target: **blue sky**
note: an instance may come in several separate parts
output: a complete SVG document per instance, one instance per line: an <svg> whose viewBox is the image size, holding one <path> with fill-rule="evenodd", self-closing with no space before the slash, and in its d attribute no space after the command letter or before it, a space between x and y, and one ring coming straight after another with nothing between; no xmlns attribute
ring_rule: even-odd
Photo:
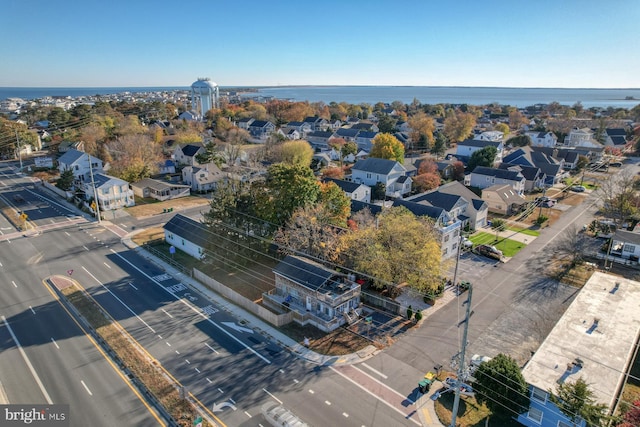
<svg viewBox="0 0 640 427"><path fill-rule="evenodd" d="M188 86L198 77L209 77L221 86L316 85L381 85L640 88L640 0L538 0L534 1L428 0L363 1L357 0L290 1L214 0L191 1L139 0L3 0L0 13L0 86L82 87L143 86Z"/></svg>

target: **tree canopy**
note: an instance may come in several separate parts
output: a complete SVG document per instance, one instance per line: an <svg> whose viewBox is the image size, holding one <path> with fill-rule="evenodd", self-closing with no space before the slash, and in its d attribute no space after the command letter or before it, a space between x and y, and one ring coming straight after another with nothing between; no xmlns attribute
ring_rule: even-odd
<svg viewBox="0 0 640 427"><path fill-rule="evenodd" d="M388 133L379 133L372 141L373 145L370 154L371 157L394 160L402 164L404 163L404 156L405 152L404 145L394 136Z"/></svg>
<svg viewBox="0 0 640 427"><path fill-rule="evenodd" d="M458 142L462 141L468 137L476 123L476 118L473 114L460 111L456 111L448 114L444 122L444 127L443 131L448 140L454 142Z"/></svg>
<svg viewBox="0 0 640 427"><path fill-rule="evenodd" d="M487 146L483 148L472 153L468 163L468 170L472 171L478 166L492 167L494 163L497 152L497 148L493 146Z"/></svg>
<svg viewBox="0 0 640 427"><path fill-rule="evenodd" d="M474 374L475 380L473 385L478 402L485 403L492 413L502 413L512 416L522 413L528 409L530 402L528 388L527 384L516 361L509 356L503 354L499 354L487 362L482 363Z"/></svg>
<svg viewBox="0 0 640 427"><path fill-rule="evenodd" d="M580 419L584 419L589 427L601 426L606 417L607 406L596 402L594 398L594 394L584 379L581 377L574 382L567 382L557 385L555 393L549 389L550 399L573 423L577 425Z"/></svg>
<svg viewBox="0 0 640 427"><path fill-rule="evenodd" d="M403 207L392 207L379 214L377 218L377 226L373 224L361 226L358 230L345 235L343 245L342 263L375 278L374 285L382 287L390 283L395 284L407 283L411 287L419 291L427 293L433 292L441 281L441 256L440 241L433 225L429 220L417 217Z"/></svg>
<svg viewBox="0 0 640 427"><path fill-rule="evenodd" d="M293 140L291 141L286 141L278 147L278 154L277 156L282 162L294 165L300 165L309 167L314 154L314 150L308 142L303 140Z"/></svg>

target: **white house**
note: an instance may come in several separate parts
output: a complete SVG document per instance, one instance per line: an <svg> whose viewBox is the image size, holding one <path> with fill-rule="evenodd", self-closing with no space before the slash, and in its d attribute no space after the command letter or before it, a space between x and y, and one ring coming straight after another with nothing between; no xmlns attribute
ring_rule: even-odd
<svg viewBox="0 0 640 427"><path fill-rule="evenodd" d="M367 158L356 162L352 168L351 180L356 183L361 183L373 187L378 183L384 184L386 189L386 194L393 197L401 197L411 191L412 179L406 176L407 169L398 162L393 160L374 158Z"/></svg>
<svg viewBox="0 0 640 427"><path fill-rule="evenodd" d="M557 136L552 132L526 132L526 134L532 141L531 145L534 146L551 147L555 147L557 144Z"/></svg>
<svg viewBox="0 0 640 427"><path fill-rule="evenodd" d="M594 133L591 129L587 128L583 128L579 129L575 128L570 131L570 133L565 137L564 144L565 146L580 147L599 147L603 146L594 138Z"/></svg>
<svg viewBox="0 0 640 427"><path fill-rule="evenodd" d="M490 141L499 142L503 141L504 137L504 133L500 131L485 131L475 137L476 140Z"/></svg>
<svg viewBox="0 0 640 427"><path fill-rule="evenodd" d="M180 214L175 214L164 226L165 241L173 247L186 253L197 259L202 259L205 255L205 250L207 246L208 232L206 225Z"/></svg>
<svg viewBox="0 0 640 427"><path fill-rule="evenodd" d="M90 200L97 196L100 211L113 210L126 207L135 206L134 192L130 187L128 182L115 177L110 176L100 173L94 174L95 193L91 180L85 181L82 186L85 194L85 200Z"/></svg>
<svg viewBox="0 0 640 427"><path fill-rule="evenodd" d="M176 162L180 165L189 165L191 166L198 165L196 158L197 155L205 152L204 146L197 144L187 144L185 145L176 147L173 153L173 157Z"/></svg>
<svg viewBox="0 0 640 427"><path fill-rule="evenodd" d="M524 195L526 179L519 171L491 168L479 166L470 173L470 186L482 189L490 187L497 184L508 184L520 195Z"/></svg>
<svg viewBox="0 0 640 427"><path fill-rule="evenodd" d="M640 331L640 282L599 272L594 272L541 345L522 369L522 374L529 385L530 395L530 406L526 412L519 415L517 421L528 427L562 427L585 426L585 421L580 419L577 424L572 423L550 399L549 392L554 393L559 384L573 383L580 377L588 384L596 404L604 404L610 415L621 398L622 386L632 365Z"/></svg>
<svg viewBox="0 0 640 427"><path fill-rule="evenodd" d="M81 184L88 181L91 182L91 174L103 173L103 162L98 158L91 156L84 152L74 149L68 149L58 160L58 169L61 173L68 169L73 170L75 184Z"/></svg>
<svg viewBox="0 0 640 427"><path fill-rule="evenodd" d="M220 170L214 163L210 163L200 166L187 166L182 169L182 182L187 185L195 192L203 192L210 191L216 188L218 184L226 179L227 175Z"/></svg>
<svg viewBox="0 0 640 427"><path fill-rule="evenodd" d="M371 199L371 188L367 185L354 182L329 178L327 178L322 181L327 182L331 182L335 183L338 187L344 191L346 196L353 200L369 203Z"/></svg>
<svg viewBox="0 0 640 427"><path fill-rule="evenodd" d="M495 161L496 164L502 162L504 147L503 141L477 140L479 139L468 139L458 143L456 147L456 156L461 156L467 158L471 157L473 153L484 148L488 146L494 146L497 150Z"/></svg>

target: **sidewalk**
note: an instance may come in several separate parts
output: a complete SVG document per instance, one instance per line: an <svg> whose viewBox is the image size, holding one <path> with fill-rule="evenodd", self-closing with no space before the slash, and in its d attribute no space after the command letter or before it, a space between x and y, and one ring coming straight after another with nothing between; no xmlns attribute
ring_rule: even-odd
<svg viewBox="0 0 640 427"><path fill-rule="evenodd" d="M380 352L375 346L370 345L359 351L348 355L334 356L322 355L311 350L279 331L274 327L251 313L233 304L209 289L195 279L187 276L173 267L164 263L153 255L136 245L130 238L130 234L121 239L124 245L137 252L141 256L157 265L175 278L179 278L182 283L196 290L211 301L258 333L266 337L289 351L296 356L308 361L322 366L355 364L364 361ZM435 413L434 400L430 397L443 387L441 382L435 382L431 388L429 395L421 396L415 404L421 424L425 427L444 427L439 421ZM451 290L439 303L430 310L425 310L425 316L423 320L456 296Z"/></svg>

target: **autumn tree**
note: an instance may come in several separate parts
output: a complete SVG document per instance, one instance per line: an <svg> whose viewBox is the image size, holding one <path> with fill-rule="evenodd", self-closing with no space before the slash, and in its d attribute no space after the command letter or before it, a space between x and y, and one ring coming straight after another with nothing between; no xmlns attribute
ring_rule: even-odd
<svg viewBox="0 0 640 427"><path fill-rule="evenodd" d="M501 132L502 132L505 137L510 133L510 129L508 125L504 123L499 123L494 126L494 130Z"/></svg>
<svg viewBox="0 0 640 427"><path fill-rule="evenodd" d="M294 165L301 165L309 167L314 154L314 150L308 142L303 140L290 140L292 141L287 141L278 146L274 160Z"/></svg>
<svg viewBox="0 0 640 427"><path fill-rule="evenodd" d="M465 167L462 161L456 161L452 163L453 171L453 179L459 181L463 180L465 175Z"/></svg>
<svg viewBox="0 0 640 427"><path fill-rule="evenodd" d="M438 235L431 221L425 218L415 216L404 207L394 207L382 211L377 218L377 225L366 225L344 235L343 246L342 264L373 277L375 286L382 287L391 284L407 283L411 287L421 292L430 293L436 289L441 279L441 252Z"/></svg>
<svg viewBox="0 0 640 427"><path fill-rule="evenodd" d="M509 124L510 128L517 131L518 130L524 125L528 123L529 123L529 121L521 112L516 109L513 109L509 114Z"/></svg>
<svg viewBox="0 0 640 427"><path fill-rule="evenodd" d="M572 423L576 426L581 425L581 420L585 420L588 427L601 426L603 421L607 419L606 413L608 405L597 403L594 397L594 393L583 378L579 377L575 382L565 382L557 386L555 391L549 390L549 398Z"/></svg>
<svg viewBox="0 0 640 427"><path fill-rule="evenodd" d="M344 169L340 167L328 167L322 170L322 176L325 178L329 178L342 180L345 176Z"/></svg>
<svg viewBox="0 0 640 427"><path fill-rule="evenodd" d="M324 210L330 224L342 227L345 227L347 219L350 215L351 200L339 186L333 182L330 181L325 183L320 183L320 191L318 199L318 203Z"/></svg>
<svg viewBox="0 0 640 427"><path fill-rule="evenodd" d="M237 127L233 127L224 132L224 140L223 153L227 164L232 166L236 164L242 153L242 147L250 140L250 135L248 131Z"/></svg>
<svg viewBox="0 0 640 427"><path fill-rule="evenodd" d="M434 137L435 125L432 118L421 111L408 118L408 124L412 131L410 137L414 142L423 141L426 143L421 147L428 148L434 144Z"/></svg>
<svg viewBox="0 0 640 427"><path fill-rule="evenodd" d="M427 173L437 173L438 169L438 168L437 164L431 159L427 158L420 161L418 168L417 174L419 175Z"/></svg>
<svg viewBox="0 0 640 427"><path fill-rule="evenodd" d="M424 173L419 175L418 175L413 178L413 187L416 192L423 192L435 189L439 187L441 183L441 176L437 173Z"/></svg>
<svg viewBox="0 0 640 427"><path fill-rule="evenodd" d="M331 262L336 262L339 250L339 238L338 229L331 224L330 216L323 206L319 205L308 205L297 208L285 225L275 233L273 240L278 246L280 252L284 254L303 254Z"/></svg>
<svg viewBox="0 0 640 427"><path fill-rule="evenodd" d="M445 118L443 131L448 140L456 143L462 141L468 137L476 123L476 116L470 113L466 113L461 111L455 111L447 114L447 117Z"/></svg>
<svg viewBox="0 0 640 427"><path fill-rule="evenodd" d="M386 114L379 114L378 124L377 125L380 132L387 133L391 133L395 132L396 124L397 124L397 120L391 116Z"/></svg>
<svg viewBox="0 0 640 427"><path fill-rule="evenodd" d="M472 153L468 163L468 170L472 171L478 166L492 167L494 163L497 152L497 148L493 146L487 146L483 148Z"/></svg>
<svg viewBox="0 0 640 427"><path fill-rule="evenodd" d="M149 136L140 134L138 135L126 135L121 137L114 141L110 141L107 148L113 160L111 163L111 174L129 182L134 182L152 175L157 172L159 163L163 160L160 146L152 142Z"/></svg>
<svg viewBox="0 0 640 427"><path fill-rule="evenodd" d="M490 409L492 413L501 413L511 416L525 412L528 408L530 404L528 385L521 372L520 368L514 359L507 355L500 353L495 357L488 361L481 364L474 374L475 380L473 384L476 399L480 404L484 403Z"/></svg>
<svg viewBox="0 0 640 427"><path fill-rule="evenodd" d="M622 422L616 427L635 427L640 426L640 400L637 400L633 402L633 404L624 414Z"/></svg>
<svg viewBox="0 0 640 427"><path fill-rule="evenodd" d="M404 163L404 152L405 154L404 146L396 137L388 133L379 133L372 141L372 148L370 154L371 157L394 160L402 164Z"/></svg>
<svg viewBox="0 0 640 427"><path fill-rule="evenodd" d="M632 172L628 170L623 170L615 176L605 180L600 181L600 186L596 192L602 203L602 210L605 216L613 219L619 226L628 219L639 215L640 203L635 187L636 178Z"/></svg>

